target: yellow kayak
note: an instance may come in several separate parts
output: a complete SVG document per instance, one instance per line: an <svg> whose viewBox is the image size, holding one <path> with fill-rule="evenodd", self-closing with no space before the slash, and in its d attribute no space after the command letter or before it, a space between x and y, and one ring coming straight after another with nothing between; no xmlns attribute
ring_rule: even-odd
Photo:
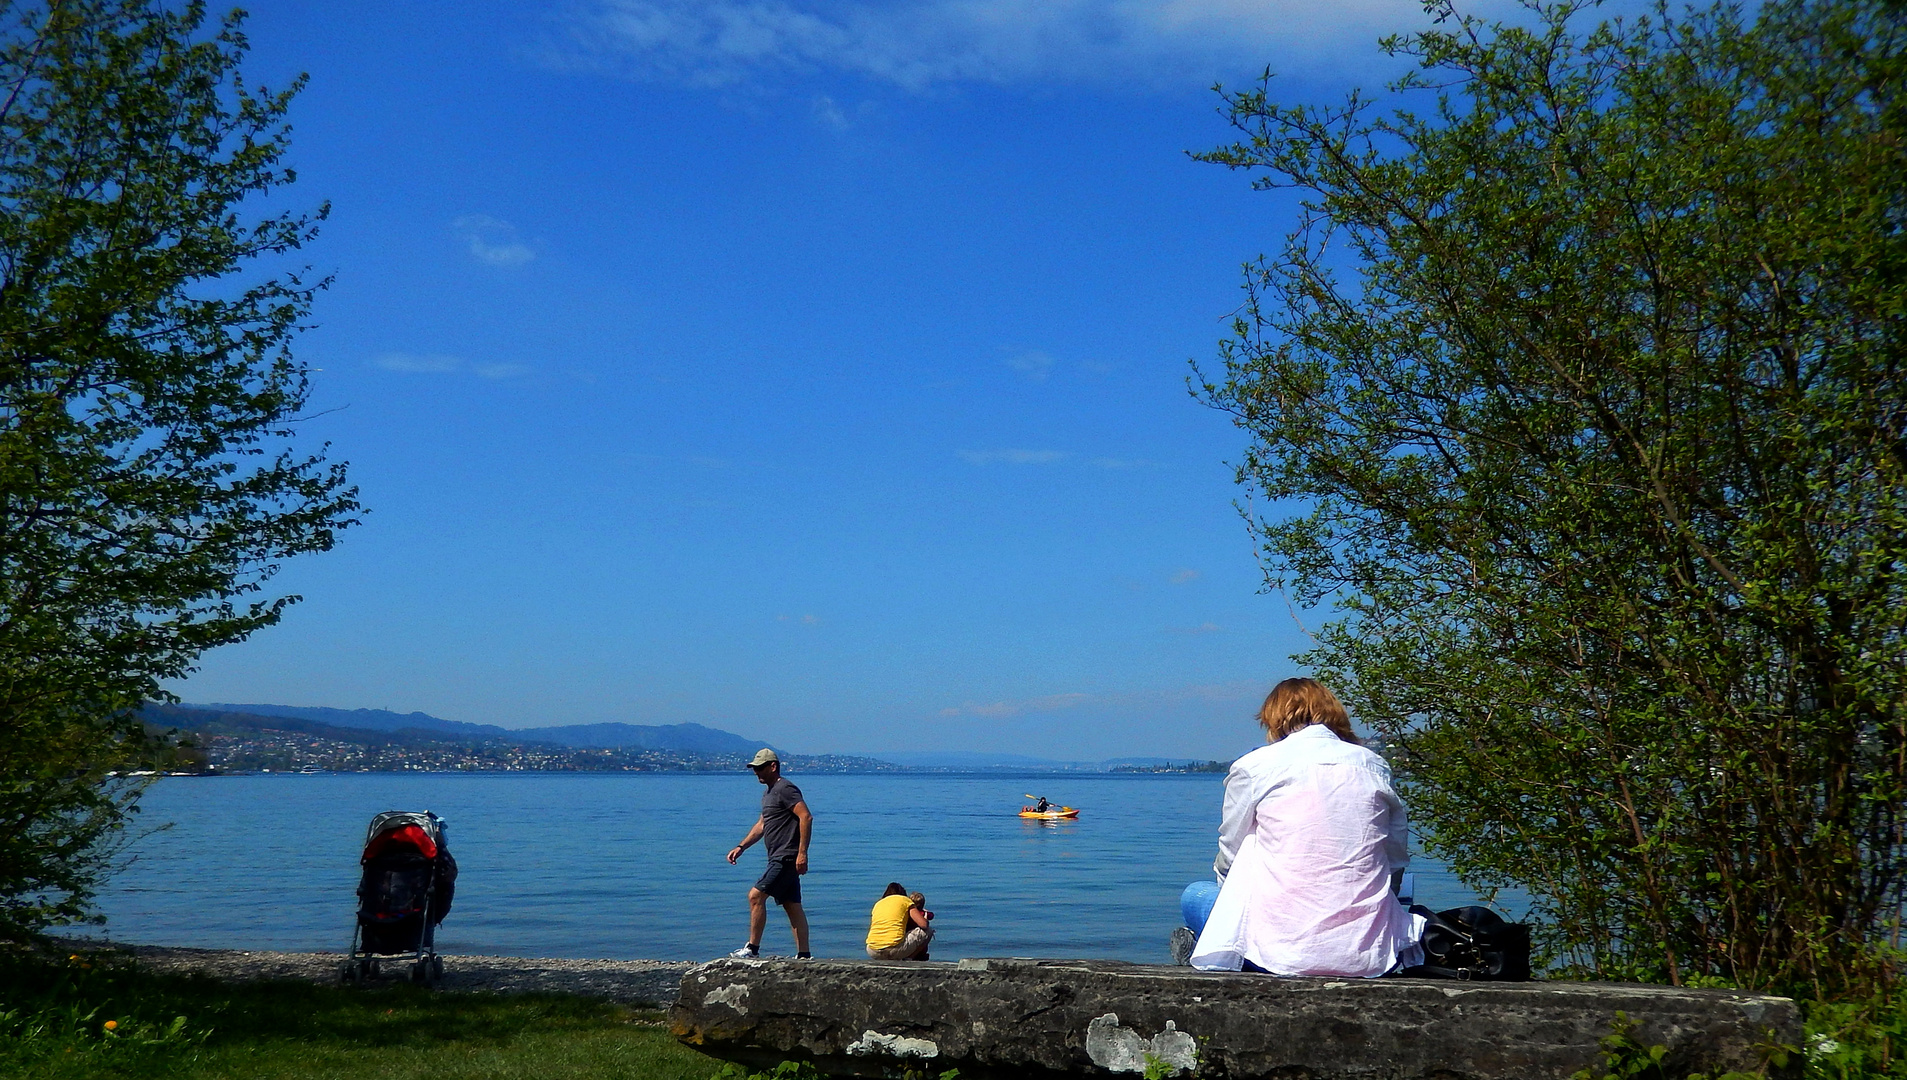
<svg viewBox="0 0 1907 1080"><path fill-rule="evenodd" d="M1029 807L1025 807L1020 810L1018 816L1031 819L1048 820L1069 819L1078 817L1079 809L1067 806L1063 806L1043 811L1039 811Z"/></svg>

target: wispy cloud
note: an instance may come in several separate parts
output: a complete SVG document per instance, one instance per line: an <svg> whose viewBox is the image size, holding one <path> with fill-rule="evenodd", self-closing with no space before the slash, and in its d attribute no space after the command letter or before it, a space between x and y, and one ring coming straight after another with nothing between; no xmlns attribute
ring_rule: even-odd
<svg viewBox="0 0 1907 1080"><path fill-rule="evenodd" d="M503 379L525 374L530 370L526 365L510 363L485 362L472 364L469 369L480 377L488 379Z"/></svg>
<svg viewBox="0 0 1907 1080"><path fill-rule="evenodd" d="M967 702L960 706L940 710L940 715L947 717L965 715L993 718L1002 718L1018 716L1030 713L1047 713L1069 709L1091 701L1092 695L1077 692L1057 694L1017 701L999 701L988 703Z"/></svg>
<svg viewBox="0 0 1907 1080"><path fill-rule="evenodd" d="M1026 465L1051 464L1065 460L1070 456L1067 452L1054 450L1008 449L979 451L961 450L958 455L964 460L975 465L1004 464Z"/></svg>
<svg viewBox="0 0 1907 1080"><path fill-rule="evenodd" d="M1036 350L1007 357L1005 361L1006 365L1033 381L1045 381L1050 375L1055 364L1054 358Z"/></svg>
<svg viewBox="0 0 1907 1080"><path fill-rule="evenodd" d="M960 450L957 455L963 460L974 465L1008 464L1013 465L1049 465L1070 462L1078 462L1095 468L1118 471L1152 470L1163 468L1159 463L1143 459L1131 459L1100 456L1081 458L1068 451L1045 449L1003 448L986 450Z"/></svg>
<svg viewBox="0 0 1907 1080"><path fill-rule="evenodd" d="M1196 626L1188 627L1177 627L1169 628L1169 632L1180 635L1199 636L1222 632L1224 628L1214 623L1207 621Z"/></svg>
<svg viewBox="0 0 1907 1080"><path fill-rule="evenodd" d="M731 85L762 77L832 73L849 74L915 91L950 83L1014 84L1034 81L1200 83L1277 62L1311 64L1331 45L1346 41L1367 47L1382 33L1423 22L1417 0L990 0L596 0L573 25L572 48L588 61L611 64L636 77L710 86Z"/></svg>
<svg viewBox="0 0 1907 1080"><path fill-rule="evenodd" d="M825 94L814 97L811 103L813 116L818 123L836 131L845 131L853 125L853 120L848 113L834 97Z"/></svg>
<svg viewBox="0 0 1907 1080"><path fill-rule="evenodd" d="M385 370L409 374L454 374L465 373L492 380L505 379L527 373L530 369L522 364L490 362L469 362L453 355L433 353L386 352L375 357L371 363Z"/></svg>
<svg viewBox="0 0 1907 1080"><path fill-rule="evenodd" d="M1179 585L1186 584L1200 577L1200 572L1194 569L1185 568L1177 571L1170 575L1169 579L1172 584Z"/></svg>
<svg viewBox="0 0 1907 1080"><path fill-rule="evenodd" d="M1087 709L1099 709L1124 712L1165 710L1191 703L1228 704L1251 699L1254 694L1262 694L1264 689L1255 683L1201 684L1166 688L1095 693L1069 692L1022 699L985 702L970 701L940 709L938 714L944 718L967 716L995 719Z"/></svg>
<svg viewBox="0 0 1907 1080"><path fill-rule="evenodd" d="M373 362L376 366L390 371L419 374L455 372L464 364L460 358L442 354L417 354L398 352L380 354Z"/></svg>
<svg viewBox="0 0 1907 1080"><path fill-rule="evenodd" d="M533 249L519 239L516 228L509 222L485 215L466 215L455 220L451 226L464 241L471 255L486 264L499 267L518 266L531 261L536 257Z"/></svg>

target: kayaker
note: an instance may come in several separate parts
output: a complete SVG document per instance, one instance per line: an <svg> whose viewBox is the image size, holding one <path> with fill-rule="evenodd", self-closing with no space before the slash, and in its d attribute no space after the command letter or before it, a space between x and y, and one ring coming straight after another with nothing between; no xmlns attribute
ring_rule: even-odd
<svg viewBox="0 0 1907 1080"><path fill-rule="evenodd" d="M1420 940L1425 920L1409 911L1393 894L1394 877L1408 865L1406 812L1383 759L1359 743L1341 703L1330 690L1310 678L1280 681L1267 698L1258 716L1268 744L1238 759L1227 775L1215 883L1195 882L1182 896L1191 966L1211 970L1244 970L1286 975L1376 977L1423 961Z"/></svg>
<svg viewBox="0 0 1907 1080"><path fill-rule="evenodd" d="M798 787L781 776L778 754L768 747L757 752L748 765L766 789L762 799L760 816L743 840L727 853L727 861L734 865L744 851L758 840L766 840L767 870L749 891L750 927L748 943L729 956L746 959L757 958L765 930L767 901L771 896L783 908L792 929L799 959L809 959L809 927L801 903L800 875L808 873L808 853L812 831L812 816Z"/></svg>
<svg viewBox="0 0 1907 1080"><path fill-rule="evenodd" d="M1042 813L1046 812L1050 805L1048 800L1044 797L1039 797L1036 805L1034 808L1035 812Z"/></svg>
<svg viewBox="0 0 1907 1080"><path fill-rule="evenodd" d="M866 942L866 952L871 959L894 960L925 959L927 947L934 933L928 923L932 916L924 910L924 897L919 905L915 900L920 894L909 895L899 882L890 882L881 898L875 904L870 914L870 927Z"/></svg>

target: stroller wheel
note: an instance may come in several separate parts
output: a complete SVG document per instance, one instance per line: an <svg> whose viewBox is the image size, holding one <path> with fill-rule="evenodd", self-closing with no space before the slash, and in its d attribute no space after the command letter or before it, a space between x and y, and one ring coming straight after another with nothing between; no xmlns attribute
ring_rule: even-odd
<svg viewBox="0 0 1907 1080"><path fill-rule="evenodd" d="M444 969L442 958L438 956L431 957L432 971L432 976L431 981L433 985L442 980Z"/></svg>
<svg viewBox="0 0 1907 1080"><path fill-rule="evenodd" d="M434 982L429 959L420 959L411 966L410 973L410 981L414 984L430 987Z"/></svg>
<svg viewBox="0 0 1907 1080"><path fill-rule="evenodd" d="M341 966L339 972L340 981L347 985L355 984L358 980L358 967L356 963L351 961L346 961Z"/></svg>

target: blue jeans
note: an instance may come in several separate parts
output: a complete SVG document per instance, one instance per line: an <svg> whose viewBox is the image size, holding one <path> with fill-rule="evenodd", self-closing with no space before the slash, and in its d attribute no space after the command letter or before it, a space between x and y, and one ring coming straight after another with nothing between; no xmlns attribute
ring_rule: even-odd
<svg viewBox="0 0 1907 1080"><path fill-rule="evenodd" d="M1220 886L1216 881L1204 880L1189 884L1181 895L1181 911L1184 924L1196 934L1202 933L1220 891Z"/></svg>

